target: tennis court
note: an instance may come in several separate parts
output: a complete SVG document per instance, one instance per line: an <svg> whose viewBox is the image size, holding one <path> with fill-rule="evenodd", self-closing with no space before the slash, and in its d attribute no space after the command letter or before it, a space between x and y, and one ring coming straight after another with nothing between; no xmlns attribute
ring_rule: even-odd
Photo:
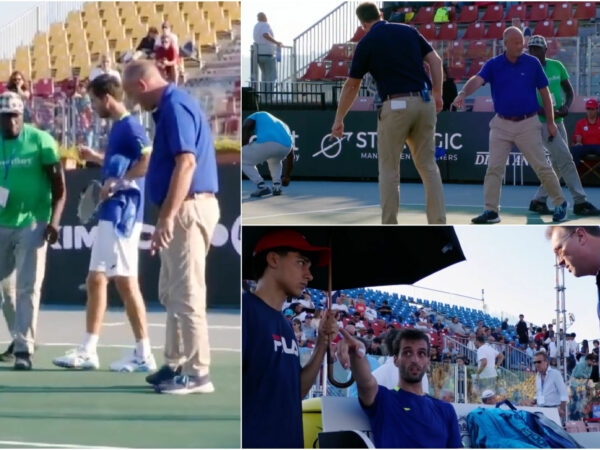
<svg viewBox="0 0 600 450"><path fill-rule="evenodd" d="M123 310L110 310L106 315L98 352L102 369L95 371L69 371L52 366L51 360L68 349L79 344L84 332L85 314L84 309L43 309L40 314L38 329L38 347L33 361L34 367L31 372L15 372L10 363L0 363L0 448L29 448L34 447L57 448L240 448L240 326L239 311L209 311L209 332L212 351L211 377L216 390L214 394L178 396L156 394L144 380L146 373L113 373L108 371L109 363L121 357L124 350L132 346L133 337ZM164 312L151 310L148 315L150 338L158 364L162 363L162 345L164 341ZM2 327L0 338L4 349L10 340L6 328Z"/></svg>
<svg viewBox="0 0 600 450"><path fill-rule="evenodd" d="M249 180L242 180L242 216L244 225L292 224L380 224L379 192L377 182L311 181L293 181L279 197L250 198L250 193L257 188ZM446 184L444 186L448 224L470 224L471 219L483 211L483 186L479 184ZM552 224L552 216L542 216L528 211L528 206L538 186L522 186L504 185L502 189L500 216L503 224ZM398 217L399 223L413 225L426 224L424 188L421 183L401 183L400 192L400 208ZM583 217L572 215L572 199L567 189L563 188L564 195L569 203L569 214L565 223L571 225L598 224L598 217ZM589 202L600 208L600 187L585 187ZM549 200L548 207L553 208Z"/></svg>

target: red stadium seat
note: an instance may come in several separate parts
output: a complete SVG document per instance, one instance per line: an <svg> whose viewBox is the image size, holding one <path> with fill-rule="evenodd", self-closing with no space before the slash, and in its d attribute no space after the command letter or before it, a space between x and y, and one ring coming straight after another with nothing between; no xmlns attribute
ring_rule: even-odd
<svg viewBox="0 0 600 450"><path fill-rule="evenodd" d="M55 91L54 86L54 82L52 78L45 78L38 80L34 83L33 88L33 95L41 97L49 97L53 96Z"/></svg>
<svg viewBox="0 0 600 450"><path fill-rule="evenodd" d="M508 11L505 18L506 21L511 21L513 17L517 17L520 18L523 22L526 18L526 7L522 4L513 4Z"/></svg>
<svg viewBox="0 0 600 450"><path fill-rule="evenodd" d="M572 4L569 2L561 2L559 3L553 3L554 7L550 17L551 20L564 20L572 18Z"/></svg>
<svg viewBox="0 0 600 450"><path fill-rule="evenodd" d="M456 60L451 62L448 66L448 78L451 78L457 81L465 79L466 67L464 59Z"/></svg>
<svg viewBox="0 0 600 450"><path fill-rule="evenodd" d="M498 4L494 4L487 7L485 12L480 21L487 22L497 22L503 20L504 13L504 9L503 5Z"/></svg>
<svg viewBox="0 0 600 450"><path fill-rule="evenodd" d="M465 77L468 79L475 75L477 75L485 63L485 60L481 59L477 59L472 61L470 65L468 70L466 72Z"/></svg>
<svg viewBox="0 0 600 450"><path fill-rule="evenodd" d="M484 36L485 39L503 39L503 34L505 27L505 23L502 21L494 23L488 25L488 27Z"/></svg>
<svg viewBox="0 0 600 450"><path fill-rule="evenodd" d="M482 40L476 40L474 41L470 41L466 49L465 56L466 58L475 59L486 59L490 57L492 49L488 41Z"/></svg>
<svg viewBox="0 0 600 450"><path fill-rule="evenodd" d="M578 36L578 21L575 19L568 19L560 22L557 29L555 36L558 37L573 37Z"/></svg>
<svg viewBox="0 0 600 450"><path fill-rule="evenodd" d="M418 30L428 42L436 39L436 30L435 25L431 23L427 23L420 26Z"/></svg>
<svg viewBox="0 0 600 450"><path fill-rule="evenodd" d="M533 21L543 21L549 17L549 8L547 3L543 2L532 4L530 11L529 10L528 20Z"/></svg>
<svg viewBox="0 0 600 450"><path fill-rule="evenodd" d="M0 82L0 94L4 93L6 90L7 82L1 81Z"/></svg>
<svg viewBox="0 0 600 450"><path fill-rule="evenodd" d="M437 35L437 40L446 40L453 41L457 39L458 35L457 24L450 22L444 23L440 26L440 29Z"/></svg>
<svg viewBox="0 0 600 450"><path fill-rule="evenodd" d="M554 36L554 22L549 20L544 20L538 22L535 27L532 34L535 35L541 35L545 37L550 37Z"/></svg>
<svg viewBox="0 0 600 450"><path fill-rule="evenodd" d="M350 47L346 44L334 44L327 54L323 59L333 61L350 61Z"/></svg>
<svg viewBox="0 0 600 450"><path fill-rule="evenodd" d="M365 34L366 36L366 32L362 26L359 26L356 30L353 37L350 40L350 42L354 42L356 43L360 41Z"/></svg>
<svg viewBox="0 0 600 450"><path fill-rule="evenodd" d="M558 54L559 50L559 44L557 39L547 38L549 39L546 39L547 46L546 57L552 58Z"/></svg>
<svg viewBox="0 0 600 450"><path fill-rule="evenodd" d="M478 7L475 5L465 5L462 9L456 21L458 23L469 23L474 22L478 20Z"/></svg>
<svg viewBox="0 0 600 450"><path fill-rule="evenodd" d="M463 39L468 39L475 40L484 38L485 30L484 24L480 22L476 22L469 24L462 38Z"/></svg>
<svg viewBox="0 0 600 450"><path fill-rule="evenodd" d="M313 81L324 80L326 73L326 67L325 63L313 61L309 65L306 72L303 76L298 79L300 81Z"/></svg>
<svg viewBox="0 0 600 450"><path fill-rule="evenodd" d="M446 59L452 61L458 59L463 59L464 55L465 47L465 41L461 40L454 41L446 46L446 53L445 55Z"/></svg>
<svg viewBox="0 0 600 450"><path fill-rule="evenodd" d="M415 24L419 24L432 23L434 18L436 9L431 6L421 6L418 10L413 19L411 23Z"/></svg>
<svg viewBox="0 0 600 450"><path fill-rule="evenodd" d="M348 65L346 61L337 61L332 63L330 68L327 72L324 79L329 80L337 80L344 79L348 77L349 70Z"/></svg>
<svg viewBox="0 0 600 450"><path fill-rule="evenodd" d="M573 16L574 19L583 20L588 20L596 17L596 2L576 2L576 8L575 12Z"/></svg>

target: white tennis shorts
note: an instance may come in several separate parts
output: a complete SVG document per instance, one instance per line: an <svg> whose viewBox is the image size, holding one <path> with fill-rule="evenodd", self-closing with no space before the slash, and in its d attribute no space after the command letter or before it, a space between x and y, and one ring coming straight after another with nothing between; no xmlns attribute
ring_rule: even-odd
<svg viewBox="0 0 600 450"><path fill-rule="evenodd" d="M90 260L89 271L103 272L108 278L116 276L135 277L138 275L138 266L139 244L142 227L142 223L136 223L131 236L127 238L119 236L116 231L112 222L108 221L99 221L94 242L92 246Z"/></svg>

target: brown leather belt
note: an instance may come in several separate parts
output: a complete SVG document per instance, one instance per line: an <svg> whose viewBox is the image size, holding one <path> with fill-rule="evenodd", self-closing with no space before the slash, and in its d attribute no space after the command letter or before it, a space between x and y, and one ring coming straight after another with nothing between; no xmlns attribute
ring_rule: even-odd
<svg viewBox="0 0 600 450"><path fill-rule="evenodd" d="M502 119L517 122L530 118L537 115L537 111L526 115L516 116L504 116L500 114L496 114Z"/></svg>
<svg viewBox="0 0 600 450"><path fill-rule="evenodd" d="M391 99L407 97L419 97L421 96L421 92L417 91L413 92L411 92L401 93L391 94L387 96L386 100L391 100Z"/></svg>
<svg viewBox="0 0 600 450"><path fill-rule="evenodd" d="M188 194L185 198L186 202L188 200L213 198L215 197L215 194L211 192L199 192L195 193L192 193Z"/></svg>

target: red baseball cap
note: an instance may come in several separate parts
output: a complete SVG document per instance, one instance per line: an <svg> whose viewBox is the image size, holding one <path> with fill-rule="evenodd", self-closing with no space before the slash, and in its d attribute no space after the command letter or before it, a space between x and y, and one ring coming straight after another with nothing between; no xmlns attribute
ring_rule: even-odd
<svg viewBox="0 0 600 450"><path fill-rule="evenodd" d="M253 256L270 249L285 247L291 248L299 251L303 253L314 253L318 255L318 259L316 265L319 267L328 265L330 258L330 249L327 247L320 247L311 245L303 235L295 230L285 229L266 233L257 243L254 249Z"/></svg>
<svg viewBox="0 0 600 450"><path fill-rule="evenodd" d="M585 103L586 110L587 109L598 109L599 106L598 101L594 98L589 98Z"/></svg>

